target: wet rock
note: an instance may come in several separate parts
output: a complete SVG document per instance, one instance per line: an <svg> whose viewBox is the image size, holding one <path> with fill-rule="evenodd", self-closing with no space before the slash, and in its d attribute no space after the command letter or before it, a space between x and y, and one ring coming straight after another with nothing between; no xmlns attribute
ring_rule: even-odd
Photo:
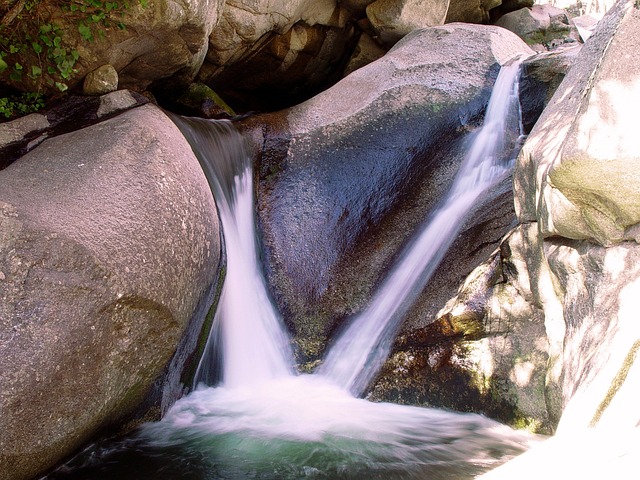
<svg viewBox="0 0 640 480"><path fill-rule="evenodd" d="M304 339L303 361L315 361L324 349L327 338L344 318L361 308L414 226L419 225L447 187L457 167L465 136L481 116L500 64L513 56L530 51L521 40L502 28L465 25L454 25L415 31L398 43L385 57L354 72L331 89L296 107L273 115L256 117L244 127L250 130L259 160L258 211L264 242L267 272L277 300L297 338ZM383 224L402 203L409 213L405 218L408 222L386 231ZM418 188L424 188L425 196L416 203Z"/></svg>
<svg viewBox="0 0 640 480"><path fill-rule="evenodd" d="M150 419L181 396L188 378L181 378L196 347L206 309L210 306L220 255L218 224L213 199L199 164L179 131L161 111L149 104L84 129L49 139L0 173L0 379L0 409L11 414L0 416L0 478L10 480L31 478L73 452L104 429L116 428L137 410L141 416L152 409Z"/></svg>

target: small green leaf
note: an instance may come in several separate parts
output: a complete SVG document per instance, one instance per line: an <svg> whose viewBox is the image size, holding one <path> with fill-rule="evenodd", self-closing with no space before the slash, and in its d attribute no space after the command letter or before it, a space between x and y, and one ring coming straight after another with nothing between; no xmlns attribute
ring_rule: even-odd
<svg viewBox="0 0 640 480"><path fill-rule="evenodd" d="M83 23L82 23L78 26L78 30L80 34L83 39L88 41L92 41L93 37L91 30L91 28L87 25Z"/></svg>
<svg viewBox="0 0 640 480"><path fill-rule="evenodd" d="M19 71L23 70L23 66L20 63L16 62L14 68L17 71Z"/></svg>
<svg viewBox="0 0 640 480"><path fill-rule="evenodd" d="M32 47L35 53L38 54L42 53L43 50L41 45L39 43L35 42L33 42L32 45Z"/></svg>
<svg viewBox="0 0 640 480"><path fill-rule="evenodd" d="M56 36L53 41L53 45L56 47L60 47L62 39L58 36Z"/></svg>
<svg viewBox="0 0 640 480"><path fill-rule="evenodd" d="M62 92L65 92L68 88L68 87L65 83L59 82L55 82L55 86Z"/></svg>
<svg viewBox="0 0 640 480"><path fill-rule="evenodd" d="M18 53L19 52L21 48L18 46L13 44L9 46L9 52L12 54Z"/></svg>
<svg viewBox="0 0 640 480"><path fill-rule="evenodd" d="M14 71L9 75L10 80L15 81L20 81L22 80L22 76L21 72L18 72Z"/></svg>
<svg viewBox="0 0 640 480"><path fill-rule="evenodd" d="M53 42L51 39L51 38L46 35L40 35L40 38L43 43L48 47L52 47L53 46Z"/></svg>
<svg viewBox="0 0 640 480"><path fill-rule="evenodd" d="M40 33L43 34L50 33L53 28L54 27L50 24L40 25Z"/></svg>
<svg viewBox="0 0 640 480"><path fill-rule="evenodd" d="M72 50L71 53L72 58L76 61L78 60L80 56L77 50Z"/></svg>
<svg viewBox="0 0 640 480"><path fill-rule="evenodd" d="M0 57L0 73L2 72L8 68L8 64Z"/></svg>
<svg viewBox="0 0 640 480"><path fill-rule="evenodd" d="M31 71L31 76L33 77L37 77L41 75L42 74L42 70L41 67L35 65L31 67L32 73Z"/></svg>

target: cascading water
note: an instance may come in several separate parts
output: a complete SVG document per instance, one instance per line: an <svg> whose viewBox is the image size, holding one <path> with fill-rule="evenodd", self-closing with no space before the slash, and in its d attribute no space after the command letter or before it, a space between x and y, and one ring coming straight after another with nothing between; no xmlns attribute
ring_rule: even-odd
<svg viewBox="0 0 640 480"><path fill-rule="evenodd" d="M360 395L371 381L386 359L398 326L404 315L436 269L480 196L508 174L512 165L512 149L508 147L514 143L508 134L516 128L518 137L522 134L518 93L519 62L513 62L501 69L493 90L482 127L476 135L469 151L447 195L422 228L419 234L405 250L398 262L364 311L355 317L330 350L319 372L356 395Z"/></svg>
<svg viewBox="0 0 640 480"><path fill-rule="evenodd" d="M227 263L226 275L214 322L213 331L196 375L196 382L211 383L210 379L216 375L209 370L219 363L222 367L222 384L229 387L255 384L276 378L291 375L293 371L293 358L285 332L278 314L269 296L258 258L253 205L252 170L244 139L228 121L211 122L195 118L191 119L173 116L174 120L192 146L202 165L217 202L219 214L223 226ZM221 362L213 362L213 356L221 353Z"/></svg>
<svg viewBox="0 0 640 480"><path fill-rule="evenodd" d="M221 382L215 387L201 386L176 403L161 422L145 425L134 437L94 450L64 473L50 478L223 479L259 478L264 479L335 478L345 479L470 478L523 451L534 439L479 415L372 402L356 398L349 391L360 392L384 360L389 343L408 304L423 287L476 199L508 171L509 161L500 157L504 121L512 107L505 98L514 95L518 65L502 68L484 125L447 198L407 251L366 310L358 316L332 348L319 374L295 376L288 341L267 291L258 260L254 227L250 165L240 137L228 124L195 119L175 119L202 162L218 203L227 250L227 274L209 352L223 351ZM206 357L198 373L202 381L210 377L207 364L215 363ZM226 138L224 149L218 142Z"/></svg>

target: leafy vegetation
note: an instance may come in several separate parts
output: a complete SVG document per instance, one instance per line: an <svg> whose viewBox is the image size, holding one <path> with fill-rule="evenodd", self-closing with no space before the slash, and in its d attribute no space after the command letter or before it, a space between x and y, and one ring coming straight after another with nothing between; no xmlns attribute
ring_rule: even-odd
<svg viewBox="0 0 640 480"><path fill-rule="evenodd" d="M12 116L38 110L44 106L43 91L57 91L58 95L67 91L72 80L78 72L77 63L80 59L80 54L74 46L68 44L61 26L56 20L62 17L70 18L75 24L81 40L90 43L105 37L107 29L112 28L126 29L123 18L130 5L128 0L56 0L49 2L42 0L11 0L8 5L12 5L0 20L0 74L14 84L19 83L27 87L28 94L0 97L0 114L8 118ZM148 5L148 0L136 0L145 9Z"/></svg>
<svg viewBox="0 0 640 480"><path fill-rule="evenodd" d="M0 97L0 116L7 118L24 115L35 112L44 107L45 105L43 97L37 93L23 93L21 94L4 97Z"/></svg>

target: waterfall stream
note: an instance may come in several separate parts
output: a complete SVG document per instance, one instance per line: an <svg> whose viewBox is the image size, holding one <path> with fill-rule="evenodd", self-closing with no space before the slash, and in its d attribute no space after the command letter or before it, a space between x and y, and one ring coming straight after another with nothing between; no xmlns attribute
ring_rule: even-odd
<svg viewBox="0 0 640 480"><path fill-rule="evenodd" d="M508 174L512 166L512 151L513 141L508 134L516 125L518 137L522 133L519 109L518 88L519 62L513 62L501 69L493 90L482 127L477 133L448 193L423 226L417 236L399 258L398 262L364 311L355 317L330 350L320 372L356 395L361 395L374 377L388 356L395 333L405 313L435 271L465 220L482 194Z"/></svg>
<svg viewBox="0 0 640 480"><path fill-rule="evenodd" d="M510 157L503 159L505 123L515 115L518 65L502 68L483 126L448 195L403 255L366 310L356 317L331 349L319 373L296 375L286 332L269 296L258 259L254 221L251 165L242 139L229 123L192 119L175 119L201 161L216 197L224 232L227 260L226 278L210 342L198 372L199 387L174 405L160 422L146 424L134 437L95 450L63 475L50 478L221 479L270 479L329 478L340 479L471 478L527 449L534 438L479 415L366 401L357 397L382 365L403 313L427 282L476 200L510 170ZM211 365L221 364L222 372L211 372ZM217 378L217 386L205 386Z"/></svg>

